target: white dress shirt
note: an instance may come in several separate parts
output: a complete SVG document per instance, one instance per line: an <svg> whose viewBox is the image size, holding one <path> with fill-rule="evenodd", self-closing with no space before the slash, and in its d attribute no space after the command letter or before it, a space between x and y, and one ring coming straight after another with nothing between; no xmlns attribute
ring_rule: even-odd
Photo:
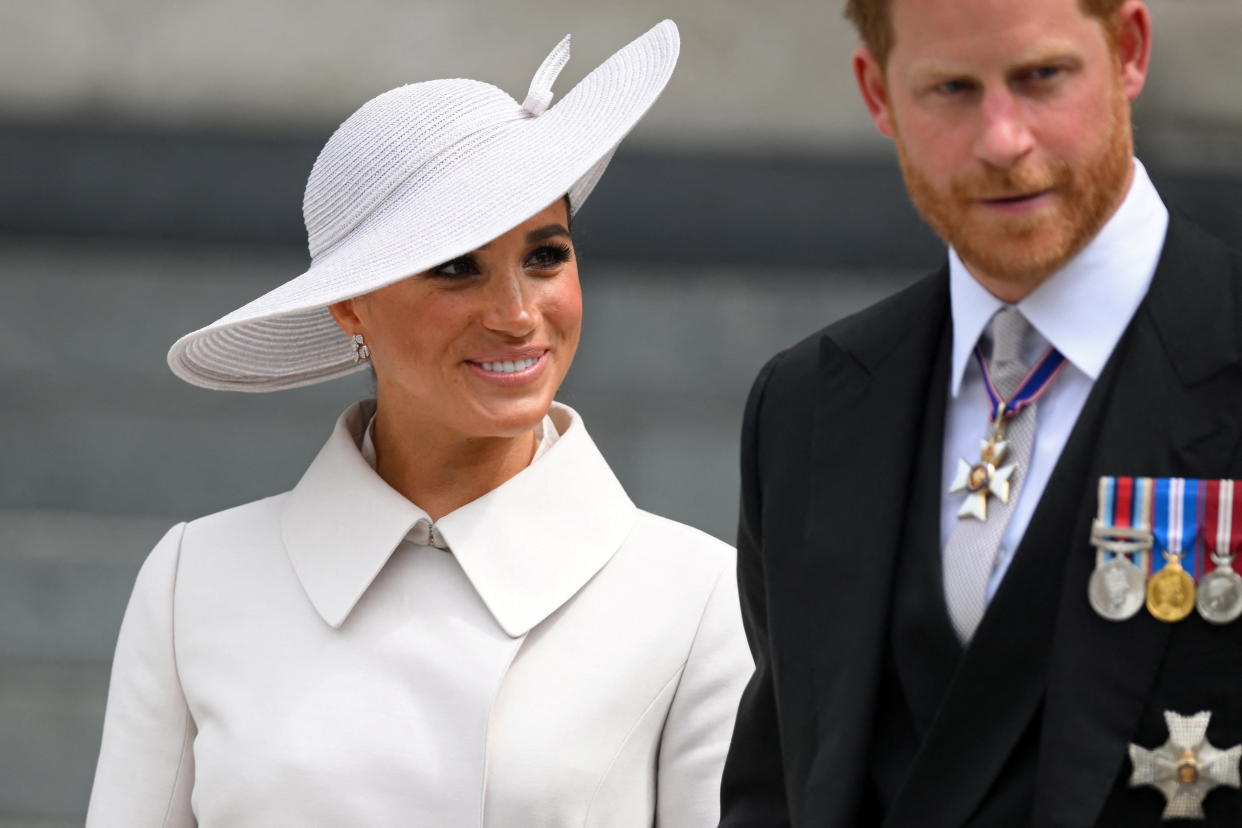
<svg viewBox="0 0 1242 828"><path fill-rule="evenodd" d="M989 601L996 592L1092 387L1147 292L1162 249L1168 224L1168 212L1138 159L1134 160L1134 178L1122 204L1088 245L1016 306L1035 330L1026 344L1024 357L1033 364L1051 343L1067 358L1067 365L1038 404L1035 440L1028 470L1005 533L986 594ZM985 354L989 352L984 332L993 314L1005 304L975 281L952 247L949 256L953 345L942 462L942 499L940 537L942 551L955 522L964 494L949 492L960 458L976 463L981 440L988 434L988 402L980 369L971 354L983 336Z"/></svg>

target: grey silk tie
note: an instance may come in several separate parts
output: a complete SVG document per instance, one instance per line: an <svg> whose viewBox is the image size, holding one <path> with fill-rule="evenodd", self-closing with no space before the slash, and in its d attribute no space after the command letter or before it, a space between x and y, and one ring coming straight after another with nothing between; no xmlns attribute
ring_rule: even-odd
<svg viewBox="0 0 1242 828"><path fill-rule="evenodd" d="M1001 465L1016 464L1017 468L1011 477L1008 502L992 497L987 506L987 521L980 521L970 517L958 518L949 535L942 557L943 582L948 611L955 630L963 644L969 642L986 608L987 586L998 558L1002 537L1021 492L1030 460L1035 428L1036 405L1031 403L1008 422L1004 433L1008 448ZM1030 369L1022 360L1022 346L1031 326L1016 308L1006 307L996 313L989 324L992 343L989 371L998 394L1008 401ZM982 399L979 404L982 440L986 435L987 403Z"/></svg>

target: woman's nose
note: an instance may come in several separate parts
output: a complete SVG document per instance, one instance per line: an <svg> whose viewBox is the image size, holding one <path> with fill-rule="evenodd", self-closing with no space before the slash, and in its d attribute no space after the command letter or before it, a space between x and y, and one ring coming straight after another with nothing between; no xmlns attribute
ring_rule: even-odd
<svg viewBox="0 0 1242 828"><path fill-rule="evenodd" d="M529 279L519 266L492 275L486 297L486 304L482 318L484 326L493 331L514 337L521 337L530 334L537 325L538 315L533 286L528 284Z"/></svg>

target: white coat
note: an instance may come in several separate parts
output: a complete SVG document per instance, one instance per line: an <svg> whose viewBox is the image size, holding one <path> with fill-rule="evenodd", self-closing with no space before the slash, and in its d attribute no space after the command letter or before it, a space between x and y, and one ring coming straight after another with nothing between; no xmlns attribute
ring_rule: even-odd
<svg viewBox="0 0 1242 828"><path fill-rule="evenodd" d="M752 668L740 621L732 549L700 532L636 509L571 409L557 405L552 412L560 437L542 457L500 487L436 522L451 554L404 539L425 513L385 484L358 451L370 408L362 403L348 409L316 459L293 491L176 526L157 544L140 573L120 632L88 825L100 828L163 826L426 826L432 828L715 826L719 780L740 694Z"/></svg>

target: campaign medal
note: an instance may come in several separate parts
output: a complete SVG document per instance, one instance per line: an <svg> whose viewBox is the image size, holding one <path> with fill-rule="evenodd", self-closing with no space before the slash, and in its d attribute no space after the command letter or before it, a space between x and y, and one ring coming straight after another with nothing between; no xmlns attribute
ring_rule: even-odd
<svg viewBox="0 0 1242 828"><path fill-rule="evenodd" d="M1212 480L1206 482L1206 496L1204 523L1205 568L1210 564L1215 567L1201 577L1196 595L1196 607L1201 617L1214 624L1224 624L1236 620L1242 613L1242 578L1234 569L1234 551L1238 544L1234 535L1234 526L1242 522L1242 493L1235 493L1235 480Z"/></svg>
<svg viewBox="0 0 1242 828"><path fill-rule="evenodd" d="M1099 502L1096 520L1093 524L1091 541L1096 550L1096 566L1088 582L1088 600L1095 612L1106 620L1123 621L1133 617L1144 605L1146 590L1146 563L1152 544L1151 511L1154 486L1151 478L1131 478L1101 477L1099 485Z"/></svg>
<svg viewBox="0 0 1242 828"><path fill-rule="evenodd" d="M987 521L987 505L989 496L994 496L1004 503L1008 502L1010 494L1010 480L1017 469L1017 464L1002 465L1008 446L1004 439L1007 423L1025 408L1038 400L1048 389L1065 364L1065 357L1054 348L1049 348L1018 386L1008 401L1002 398L993 383L987 363L980 348L976 347L974 355L982 373L984 385L989 401L989 436L981 442L980 459L975 464L960 458L954 479L949 489L950 493L966 492L966 496L957 513L958 519L972 517L981 521Z"/></svg>
<svg viewBox="0 0 1242 828"><path fill-rule="evenodd" d="M1152 566L1153 574L1147 585L1146 605L1150 613L1159 620L1172 623L1182 620L1195 608L1194 555L1185 555L1185 550L1193 551L1198 529L1198 517L1200 481L1177 478L1160 478L1156 480L1154 533L1163 561L1153 554Z"/></svg>
<svg viewBox="0 0 1242 828"><path fill-rule="evenodd" d="M1206 740L1206 733L1212 714L1209 710L1190 716L1182 716L1172 711L1165 711L1164 715L1169 732L1169 738L1164 744L1153 750L1130 743L1129 753L1133 768L1129 786L1150 785L1158 789L1167 801L1161 819L1204 819L1203 800L1207 793L1218 786L1240 787L1239 760L1242 755L1242 744L1221 751Z"/></svg>

